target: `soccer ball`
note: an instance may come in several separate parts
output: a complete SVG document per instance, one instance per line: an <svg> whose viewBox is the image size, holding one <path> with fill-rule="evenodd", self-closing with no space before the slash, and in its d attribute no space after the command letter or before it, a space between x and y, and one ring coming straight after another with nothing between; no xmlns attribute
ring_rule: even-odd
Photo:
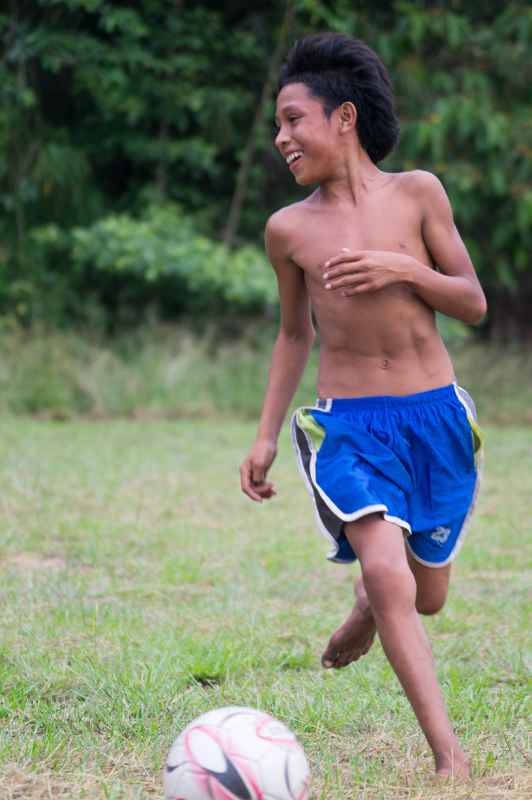
<svg viewBox="0 0 532 800"><path fill-rule="evenodd" d="M233 706L214 710L202 715L190 723L176 740L170 750L164 772L165 800L308 800L309 769L306 757L294 734L283 724L268 714L251 708Z"/></svg>

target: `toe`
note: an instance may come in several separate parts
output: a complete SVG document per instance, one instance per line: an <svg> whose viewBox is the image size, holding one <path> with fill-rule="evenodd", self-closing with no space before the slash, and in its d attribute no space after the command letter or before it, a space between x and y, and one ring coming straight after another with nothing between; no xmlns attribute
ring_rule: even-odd
<svg viewBox="0 0 532 800"><path fill-rule="evenodd" d="M351 653L346 653L341 657L337 659L336 665L339 669L347 666L354 661L356 661L361 655L357 652L349 652Z"/></svg>
<svg viewBox="0 0 532 800"><path fill-rule="evenodd" d="M334 667L336 662L337 654L328 650L321 656L321 663L322 667L326 669L330 669Z"/></svg>

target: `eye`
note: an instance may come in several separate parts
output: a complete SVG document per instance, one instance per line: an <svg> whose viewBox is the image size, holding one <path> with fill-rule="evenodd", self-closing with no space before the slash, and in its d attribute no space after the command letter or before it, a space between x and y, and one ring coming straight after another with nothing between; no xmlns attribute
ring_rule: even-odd
<svg viewBox="0 0 532 800"><path fill-rule="evenodd" d="M292 123L300 119L300 116L292 116L287 119Z"/></svg>

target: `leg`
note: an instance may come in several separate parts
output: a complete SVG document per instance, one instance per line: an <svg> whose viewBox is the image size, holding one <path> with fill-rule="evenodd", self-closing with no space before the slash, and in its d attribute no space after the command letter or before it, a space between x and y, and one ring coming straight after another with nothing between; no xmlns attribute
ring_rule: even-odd
<svg viewBox="0 0 532 800"><path fill-rule="evenodd" d="M434 755L437 774L469 776L469 765L450 724L441 691L438 684L429 643L416 610L416 583L406 557L402 532L397 526L387 522L375 514L346 526L346 534L361 563L364 584L382 646L411 704Z"/></svg>
<svg viewBox="0 0 532 800"><path fill-rule="evenodd" d="M439 612L443 607L447 598L451 569L451 564L441 567L434 568L425 566L416 560L406 548L409 566L414 576L416 583L416 608L419 613L425 615L433 615Z"/></svg>
<svg viewBox="0 0 532 800"><path fill-rule="evenodd" d="M373 642L377 630L362 577L355 581L355 592L356 602L347 619L332 635L322 656L321 663L324 668L342 668L355 661L368 652ZM429 615L437 614L445 604L449 583L451 565L439 568L427 567L415 560L407 549L408 562L416 582L416 608L419 613Z"/></svg>

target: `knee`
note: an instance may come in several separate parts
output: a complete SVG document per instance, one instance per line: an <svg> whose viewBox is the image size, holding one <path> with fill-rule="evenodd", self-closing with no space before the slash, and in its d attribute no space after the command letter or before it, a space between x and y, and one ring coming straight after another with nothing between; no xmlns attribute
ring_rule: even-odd
<svg viewBox="0 0 532 800"><path fill-rule="evenodd" d="M363 580L369 602L374 612L388 613L388 611L414 608L416 596L416 586L414 578L407 564L397 564L376 560L365 564L363 568Z"/></svg>
<svg viewBox="0 0 532 800"><path fill-rule="evenodd" d="M430 616L439 613L445 605L446 596L440 596L442 597L416 598L416 608L419 614Z"/></svg>

